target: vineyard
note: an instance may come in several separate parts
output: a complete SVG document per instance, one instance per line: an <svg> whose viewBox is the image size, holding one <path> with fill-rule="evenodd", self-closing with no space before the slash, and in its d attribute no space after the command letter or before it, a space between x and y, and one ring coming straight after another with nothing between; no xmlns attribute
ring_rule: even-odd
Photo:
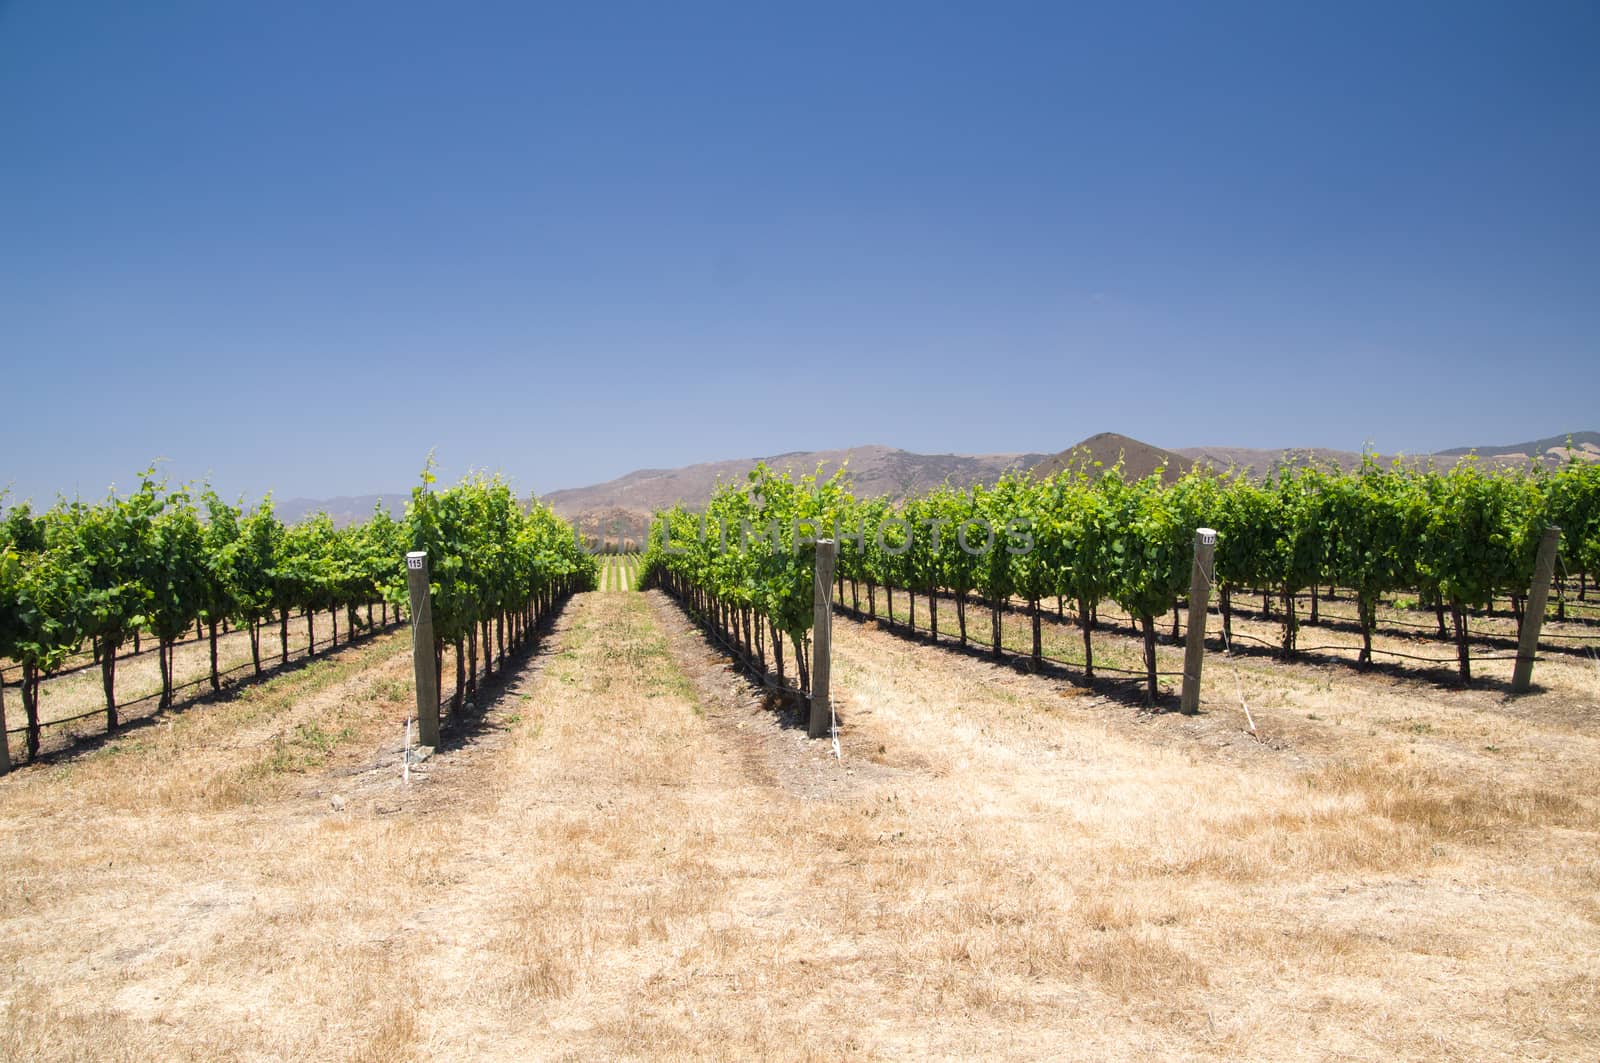
<svg viewBox="0 0 1600 1063"><path fill-rule="evenodd" d="M761 467L717 492L702 512L680 507L657 515L647 553L587 557L570 528L541 506L521 507L501 481L477 479L437 493L427 472L400 520L379 509L368 521L338 529L323 515L287 527L275 518L270 499L246 511L208 491L170 490L146 472L135 492L94 505L66 501L41 514L16 506L0 526L0 650L25 715L25 725L6 729L0 684L0 731L24 736L27 757L39 757L43 733L101 714L109 734L128 710L167 710L184 691L210 692L306 658L402 620L407 587L394 559L414 548L432 557L435 680L453 664L452 712L558 602L577 589L665 588L752 674L793 699L810 696L814 540L828 534L838 541L838 607L966 648L976 645L1082 678L1142 681L1147 703L1161 696L1157 644L1184 642L1194 528L1216 529L1215 560L1205 576L1219 619L1214 641L1231 652L1324 657L1367 668L1379 660L1454 668L1461 682L1471 682L1473 664L1513 660L1538 546L1548 527L1560 528L1553 603L1539 634L1542 652L1594 654L1600 614L1588 591L1600 564L1600 465L1572 463L1550 474L1487 473L1469 462L1442 473L1369 462L1352 474L1290 468L1263 482L1192 471L1174 483L1080 470L1038 480L1015 474L965 491L947 487L899 501L853 498L842 476L792 478ZM1094 632L1121 628L1143 641L1141 668L1097 660ZM1450 645L1454 661L1421 647L1374 646L1380 630ZM1032 637L1007 643L1002 613L1024 617ZM1235 629L1235 616L1277 622L1277 637ZM159 680L123 694L118 665ZM1045 628L1075 626L1078 646L1053 638L1046 654ZM98 672L100 705L91 709L88 675ZM190 643L206 652L187 655L181 675L177 652ZM1314 646L1300 639L1307 625L1324 633Z"/></svg>
<svg viewBox="0 0 1600 1063"><path fill-rule="evenodd" d="M600 562L599 590L609 592L629 591L636 588L641 568L641 555L636 554L602 555Z"/></svg>
<svg viewBox="0 0 1600 1063"><path fill-rule="evenodd" d="M890 500L854 497L845 481L753 471L696 509L661 513L644 554L587 554L575 530L493 478L417 486L404 512L340 528L320 516L296 524L147 477L130 497L9 515L4 550L5 695L26 692L26 761L0 781L0 841L10 856L0 895L0 1057L155 1058L746 1058L1063 1057L1298 1058L1306 1044L1333 1044L1344 1058L1588 1058L1597 1044L1593 859L1600 823L1591 780L1600 767L1600 603L1594 602L1596 473L1574 466L1542 477L1368 467L1350 475L1297 470L1269 480L1062 475ZM1562 527L1532 691L1511 697L1508 685L1549 525ZM1196 587L1210 604L1207 651L1219 654L1196 714L1160 712L1186 668ZM419 690L451 724L416 748L427 714Z"/></svg>
<svg viewBox="0 0 1600 1063"><path fill-rule="evenodd" d="M995 656L1003 654L1001 611L1025 610L1033 633L1027 657L1043 665L1042 630L1049 613L1062 622L1070 610L1081 634L1081 652L1055 660L1092 682L1098 674L1092 632L1106 619L1132 626L1142 640L1146 700L1158 698L1158 623L1170 612L1174 643L1185 636L1181 615L1191 583L1195 529L1216 529L1215 569L1203 575L1216 594L1222 646L1234 649L1236 601L1260 597L1259 615L1280 620L1275 652L1287 659L1306 653L1352 653L1355 666L1370 667L1377 655L1441 665L1445 658L1373 646L1379 627L1434 631L1452 647L1458 679L1471 682L1473 661L1511 660L1541 540L1550 526L1561 528L1553 618L1562 628L1541 633L1553 652L1591 653L1600 640L1600 613L1589 601L1589 586L1600 567L1600 465L1573 463L1545 476L1484 472L1469 461L1443 473L1382 466L1370 460L1355 474L1291 468L1261 483L1194 470L1168 487L1159 474L1129 482L1114 468L1095 476L1081 470L1039 481L1017 474L966 491L944 488L902 501L852 498L841 477L792 479L759 466L743 484L724 485L702 513L679 507L657 516L645 562L645 583L662 586L696 613L758 673L785 683L785 639L802 696L808 685L806 633L812 624L812 542L827 534L838 540L839 599L850 581L850 611L876 618L880 590L891 619L899 590L913 631L920 597L930 637L941 635L939 605L947 605L943 631L969 645L969 609L987 610L986 637ZM1306 624L1355 630L1361 643L1303 646L1299 637ZM1507 632L1492 610L1504 601L1514 626ZM1268 644L1259 635L1240 633L1241 649ZM1323 608L1324 599L1346 603L1343 615Z"/></svg>
<svg viewBox="0 0 1600 1063"><path fill-rule="evenodd" d="M82 721L83 690L71 690L76 674L97 669L105 732L115 732L127 707L152 704L157 711L170 708L183 689L206 687L216 695L230 679L260 679L272 669L338 646L342 622L345 641L389 627L404 616L407 583L399 559L408 549L426 549L434 559L435 669L442 673L447 650L454 662L453 711L475 690L479 677L524 643L537 622L569 594L592 587L599 572L568 527L544 507L520 505L502 481L480 478L437 492L428 471L400 520L380 509L364 523L337 529L325 515L287 526L276 518L269 498L248 511L207 491L171 489L146 472L137 491L96 504L66 501L41 514L18 505L0 525L0 657L10 662L3 675L18 688L27 724L7 730L3 683L0 690L0 771L11 765L8 734L24 734L28 759L39 757L43 730ZM118 665L142 664L153 651L159 670L159 691L119 699ZM209 650L205 674L185 682L179 677L178 650L189 632ZM50 712L51 701L62 700L66 711ZM317 637L325 619L327 640Z"/></svg>

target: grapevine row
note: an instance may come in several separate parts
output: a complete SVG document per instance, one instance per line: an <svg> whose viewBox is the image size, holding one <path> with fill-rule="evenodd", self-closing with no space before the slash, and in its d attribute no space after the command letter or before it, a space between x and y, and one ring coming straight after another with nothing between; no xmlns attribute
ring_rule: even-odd
<svg viewBox="0 0 1600 1063"><path fill-rule="evenodd" d="M658 514L651 526L638 586L667 590L716 633L717 637L758 672L773 673L780 688L787 687L785 641L789 643L800 695L808 694L810 683L807 636L813 617L812 583L815 563L815 547L788 537L792 529L808 530L813 542L819 529L832 529L853 503L839 476L829 480L775 473L763 464L753 468L744 482L721 486L701 513L679 506Z"/></svg>
<svg viewBox="0 0 1600 1063"><path fill-rule="evenodd" d="M1036 660L1040 654L1040 601L1055 597L1075 603L1089 677L1095 670L1090 632L1101 602L1115 601L1133 617L1143 638L1148 696L1156 692L1155 619L1178 606L1190 583L1195 528L1218 531L1214 573L1225 629L1231 628L1231 595L1248 590L1279 600L1283 623L1281 653L1294 655L1300 625L1295 597L1322 584L1353 590L1363 642L1359 663L1371 664L1377 607L1384 595L1406 590L1452 616L1460 675L1471 680L1466 613L1507 595L1519 611L1544 527L1562 527L1561 571L1570 576L1600 573L1600 465L1573 463L1553 472L1488 472L1469 460L1445 472L1383 465L1371 460L1348 474L1309 467L1283 470L1261 481L1194 470L1168 485L1160 475L1128 480L1119 468L1069 471L1044 480L1018 473L965 490L945 486L901 501L852 498L841 476L795 480L758 465L744 484L724 486L702 514L679 507L658 515L651 532L645 577L695 592L734 635L748 610L791 639L798 660L811 619L811 535L831 534L839 541L839 578L878 586L925 595L935 630L940 594L950 594L963 642L969 597L979 594L994 612L994 651L999 654L1000 612L1014 597L1028 602Z"/></svg>
<svg viewBox="0 0 1600 1063"><path fill-rule="evenodd" d="M518 505L505 483L477 477L444 491L432 491L433 475L428 470L399 521L380 508L364 523L338 529L324 513L290 526L276 518L270 498L247 510L206 489L170 488L147 469L136 492L94 504L64 501L42 513L17 505L0 524L0 655L20 666L29 758L37 757L40 741L39 684L88 644L101 669L108 732L119 725L114 675L122 646L146 630L156 639L162 678L161 709L170 707L174 691L173 648L186 631L201 625L211 641L211 688L220 688L216 649L219 627L229 622L248 630L255 676L262 675L261 629L276 618L282 662L289 660L288 627L291 615L330 611L337 639L338 612L345 612L350 633L363 624L356 607L380 601L400 607L407 599L402 557L408 549L426 549L433 559L436 668L445 645L467 645L473 680L460 679L465 667L458 651L455 703L474 688L480 635L486 663L492 660L491 636L504 657L508 627L514 644L530 628L537 612L567 593L593 585L595 569L570 528L545 507ZM0 685L0 771L9 765Z"/></svg>

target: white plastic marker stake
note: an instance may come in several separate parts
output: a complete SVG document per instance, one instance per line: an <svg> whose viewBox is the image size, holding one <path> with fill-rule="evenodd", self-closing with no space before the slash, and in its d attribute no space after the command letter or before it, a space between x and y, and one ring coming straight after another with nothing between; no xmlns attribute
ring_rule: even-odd
<svg viewBox="0 0 1600 1063"><path fill-rule="evenodd" d="M405 740L402 753L403 771L403 783L409 785L409 756L411 737L412 720L409 716L406 722Z"/></svg>

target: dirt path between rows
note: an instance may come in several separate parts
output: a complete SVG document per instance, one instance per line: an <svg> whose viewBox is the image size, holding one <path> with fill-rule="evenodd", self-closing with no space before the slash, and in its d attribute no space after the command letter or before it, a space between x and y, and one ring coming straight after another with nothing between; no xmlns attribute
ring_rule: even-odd
<svg viewBox="0 0 1600 1063"><path fill-rule="evenodd" d="M1342 757L1238 740L1234 722L1153 718L1063 692L1062 685L842 621L835 624L842 758L763 701L668 600L652 594L585 593L568 604L540 645L479 694L478 715L407 784L400 781L398 737L405 712L407 656L398 640L206 716L184 721L165 746L127 747L0 781L0 838L13 856L0 896L0 1056L6 1058L697 1059L1586 1057L1597 1042L1597 812L1592 798L1528 764L1499 789L1440 771L1440 762L1375 728Z"/></svg>

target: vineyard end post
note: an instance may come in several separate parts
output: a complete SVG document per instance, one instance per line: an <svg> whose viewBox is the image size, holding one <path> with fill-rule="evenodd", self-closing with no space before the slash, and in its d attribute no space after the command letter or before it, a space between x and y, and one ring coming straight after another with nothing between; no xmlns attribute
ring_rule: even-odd
<svg viewBox="0 0 1600 1063"><path fill-rule="evenodd" d="M6 720L4 702L3 675L0 675L0 775L8 774L12 767L7 735L6 730Z"/></svg>
<svg viewBox="0 0 1600 1063"><path fill-rule="evenodd" d="M1194 554L1189 595L1184 669L1181 692L1180 709L1184 714L1196 714L1199 706L1206 626L1216 537L1216 532L1208 528L1201 528L1196 531L1194 542Z"/></svg>
<svg viewBox="0 0 1600 1063"><path fill-rule="evenodd" d="M816 544L816 562L814 580L813 659L811 673L811 697L808 731L809 738L818 738L829 734L831 722L830 682L831 674L831 619L833 580L836 558L836 543L829 539L819 539Z"/></svg>
<svg viewBox="0 0 1600 1063"><path fill-rule="evenodd" d="M440 740L438 678L434 668L434 635L431 614L430 575L426 551L412 551L405 555L412 626L414 671L419 739L421 745L437 748Z"/></svg>
<svg viewBox="0 0 1600 1063"><path fill-rule="evenodd" d="M1538 549L1534 575L1525 607L1511 689L1513 693L1525 693L1530 689L1533 664L1536 655L1561 534L1560 527L1552 526L1546 528Z"/></svg>

